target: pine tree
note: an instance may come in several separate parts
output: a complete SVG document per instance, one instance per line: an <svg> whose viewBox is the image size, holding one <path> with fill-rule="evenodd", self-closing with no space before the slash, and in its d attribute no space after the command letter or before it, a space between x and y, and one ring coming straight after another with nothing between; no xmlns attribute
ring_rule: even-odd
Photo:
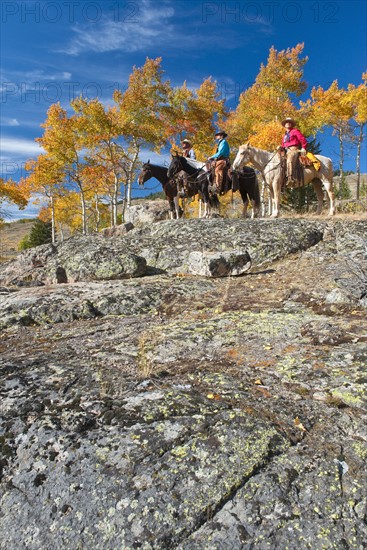
<svg viewBox="0 0 367 550"><path fill-rule="evenodd" d="M19 245L19 249L22 250L35 247L43 244L52 243L52 226L51 222L45 222L39 219L36 219L32 226L31 230L29 234L23 238Z"/></svg>

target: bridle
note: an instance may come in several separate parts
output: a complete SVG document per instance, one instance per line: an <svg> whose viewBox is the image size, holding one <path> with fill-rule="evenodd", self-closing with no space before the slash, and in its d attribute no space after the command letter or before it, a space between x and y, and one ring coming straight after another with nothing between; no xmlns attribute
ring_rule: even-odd
<svg viewBox="0 0 367 550"><path fill-rule="evenodd" d="M142 169L142 173L141 173L143 177L142 178L142 182L139 181L139 185L142 186L144 186L144 183L149 179L152 177L152 172L150 168L145 168L143 165ZM149 175L148 176L148 177L145 176Z"/></svg>

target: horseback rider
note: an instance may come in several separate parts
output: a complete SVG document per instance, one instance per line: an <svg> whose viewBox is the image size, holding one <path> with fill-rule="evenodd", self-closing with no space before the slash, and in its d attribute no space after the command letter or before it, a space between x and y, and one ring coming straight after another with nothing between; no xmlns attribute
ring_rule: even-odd
<svg viewBox="0 0 367 550"><path fill-rule="evenodd" d="M296 127L296 123L291 117L287 117L282 123L286 130L282 142L282 146L287 154L287 184L292 186L295 182L297 180L303 181L303 169L295 178L295 166L301 168L298 162L298 158L300 162L303 167L313 166L315 170L319 171L321 166L319 159L310 151L306 152L307 142L306 138L303 135ZM299 154L302 156L298 157Z"/></svg>
<svg viewBox="0 0 367 550"><path fill-rule="evenodd" d="M181 198L187 198L190 194L189 186L189 182L187 174L182 170L179 175L178 182L178 193ZM189 139L183 139L181 143L182 149L182 156L186 158L190 158L196 160L196 155L191 143Z"/></svg>
<svg viewBox="0 0 367 550"><path fill-rule="evenodd" d="M223 193L227 175L227 170L229 165L230 149L229 145L226 139L228 136L226 132L222 131L218 131L215 135L215 139L217 142L217 149L215 154L211 156L208 160L214 161L214 178L215 180L213 188L213 193Z"/></svg>
<svg viewBox="0 0 367 550"><path fill-rule="evenodd" d="M196 155L191 143L188 139L184 139L181 143L182 147L182 155L187 158L196 159Z"/></svg>
<svg viewBox="0 0 367 550"><path fill-rule="evenodd" d="M294 185L300 178L295 172L295 167L300 154L305 157L306 153L306 148L308 143L305 137L296 126L295 120L288 116L281 123L285 129L285 133L282 140L282 147L287 151L287 185Z"/></svg>

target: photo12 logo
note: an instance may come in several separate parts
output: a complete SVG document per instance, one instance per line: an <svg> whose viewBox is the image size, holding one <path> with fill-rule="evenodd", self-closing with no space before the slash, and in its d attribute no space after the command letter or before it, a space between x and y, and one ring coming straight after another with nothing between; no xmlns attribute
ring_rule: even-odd
<svg viewBox="0 0 367 550"><path fill-rule="evenodd" d="M23 2L15 1L5 1L1 2L1 22L4 24L16 21L23 23L56 23L63 21L70 23L83 22L95 23L100 21L104 18L112 19L116 22L135 23L138 21L139 11L139 2L108 2L72 1L74 0L66 1L33 2L28 0Z"/></svg>
<svg viewBox="0 0 367 550"><path fill-rule="evenodd" d="M320 1L322 2L281 2L277 1L249 2L202 2L202 23L211 23L218 22L230 24L237 23L258 23L269 24L281 21L288 23L294 23L307 19L316 23L337 23L339 7L338 2Z"/></svg>
<svg viewBox="0 0 367 550"><path fill-rule="evenodd" d="M26 82L17 83L11 82L2 82L0 89L0 103L4 104L13 99L19 100L23 103L32 103L36 104L40 103L51 104L61 101L69 102L80 96L88 100L97 99L101 99L107 95L108 96L116 90L124 91L126 88L115 82L106 87L99 83L94 81L83 83L75 81L64 81L56 82L54 81L42 82L37 81L32 83Z"/></svg>

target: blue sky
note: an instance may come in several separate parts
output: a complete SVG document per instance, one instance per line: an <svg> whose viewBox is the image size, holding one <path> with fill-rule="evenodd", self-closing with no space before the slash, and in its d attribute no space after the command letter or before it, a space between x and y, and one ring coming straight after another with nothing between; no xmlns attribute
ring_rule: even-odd
<svg viewBox="0 0 367 550"><path fill-rule="evenodd" d="M81 94L89 98L97 97L107 102L116 88L124 89L133 66L142 66L147 58L163 57L162 68L173 85L181 85L185 80L190 87L198 87L208 75L217 81L222 95L230 108L235 108L240 92L252 85L262 63L266 63L270 48L274 46L278 51L305 42L304 53L309 59L304 72L308 87L303 99L308 98L312 86L320 85L325 89L337 78L340 87L360 84L362 72L367 71L366 4L363 0L306 0L298 1L276 0L253 1L143 0L122 1L116 0L37 0L12 1L1 0L1 82L0 86L1 132L1 176L18 180L24 173L23 164L28 158L37 156L41 151L34 139L42 134L41 124L50 105L58 101L67 109L71 99ZM327 132L318 136L324 155L329 156L338 164L338 141ZM348 149L344 166L348 171L355 168L355 152ZM163 165L167 157L145 152L142 157ZM366 147L363 148L361 170L366 173Z"/></svg>

